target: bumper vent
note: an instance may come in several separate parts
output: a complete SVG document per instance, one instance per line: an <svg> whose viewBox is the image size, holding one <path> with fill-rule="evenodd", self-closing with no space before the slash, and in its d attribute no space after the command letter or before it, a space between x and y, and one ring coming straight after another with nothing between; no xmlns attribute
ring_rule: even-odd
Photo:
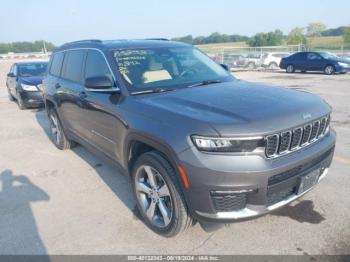
<svg viewBox="0 0 350 262"><path fill-rule="evenodd" d="M245 193L234 193L236 194L230 193L221 193L211 192L211 197L215 208L217 212L224 212L237 211L245 208L247 201L247 194Z"/></svg>
<svg viewBox="0 0 350 262"><path fill-rule="evenodd" d="M324 135L329 127L330 118L331 117L327 116L316 120L303 126L297 127L291 130L288 130L281 133L270 135L266 137L266 147L265 152L267 157L271 158L291 152L316 141Z"/></svg>

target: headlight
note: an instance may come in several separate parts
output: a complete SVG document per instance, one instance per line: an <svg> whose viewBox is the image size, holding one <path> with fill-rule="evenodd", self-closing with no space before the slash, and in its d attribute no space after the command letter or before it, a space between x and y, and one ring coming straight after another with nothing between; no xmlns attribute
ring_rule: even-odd
<svg viewBox="0 0 350 262"><path fill-rule="evenodd" d="M22 89L26 91L38 91L38 89L35 85L31 85L21 84Z"/></svg>
<svg viewBox="0 0 350 262"><path fill-rule="evenodd" d="M250 152L254 151L257 147L264 147L265 145L264 139L260 137L244 138L221 138L209 137L197 136L195 135L191 137L193 142L197 148L201 151L212 152Z"/></svg>
<svg viewBox="0 0 350 262"><path fill-rule="evenodd" d="M342 67L349 67L350 65L346 63L338 62L338 65Z"/></svg>

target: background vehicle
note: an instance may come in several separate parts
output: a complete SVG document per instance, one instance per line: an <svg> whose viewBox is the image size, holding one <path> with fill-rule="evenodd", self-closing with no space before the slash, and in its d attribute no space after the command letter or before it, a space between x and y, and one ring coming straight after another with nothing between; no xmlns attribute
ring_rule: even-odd
<svg viewBox="0 0 350 262"><path fill-rule="evenodd" d="M246 59L243 55L239 54L224 54L224 63L228 65L231 68L240 67L244 67L246 64Z"/></svg>
<svg viewBox="0 0 350 262"><path fill-rule="evenodd" d="M47 67L48 62L24 62L13 64L7 76L6 84L8 92L9 99L12 101L16 99L20 109L24 109L27 107L39 107L44 105L42 97L42 93L39 87L46 73Z"/></svg>
<svg viewBox="0 0 350 262"><path fill-rule="evenodd" d="M250 53L245 56L245 67L250 68L248 69L253 69L258 67L261 66L261 53Z"/></svg>
<svg viewBox="0 0 350 262"><path fill-rule="evenodd" d="M211 223L227 223L257 217L289 203L312 189L326 175L334 152L335 134L329 127L331 108L320 98L309 93L273 87L261 86L236 80L229 72L198 50L187 44L169 41L151 40L106 41L88 40L65 44L53 53L45 82L44 97L53 143L60 149L71 148L77 141L109 162L121 167L130 176L138 209L146 224L155 232L168 237L173 236L184 230L196 220L205 226Z"/></svg>
<svg viewBox="0 0 350 262"><path fill-rule="evenodd" d="M299 52L287 57L282 58L280 65L280 69L286 69L286 72L292 73L296 70L299 70L303 72L310 71L323 71L325 74L330 75L336 73L344 73L350 70L350 62L346 60L341 59L334 55L327 52L316 52L312 51L310 52Z"/></svg>
<svg viewBox="0 0 350 262"><path fill-rule="evenodd" d="M275 69L279 68L279 64L280 64L282 58L286 57L291 54L290 53L284 52L267 52L269 53L264 53L261 59L261 66L271 69Z"/></svg>

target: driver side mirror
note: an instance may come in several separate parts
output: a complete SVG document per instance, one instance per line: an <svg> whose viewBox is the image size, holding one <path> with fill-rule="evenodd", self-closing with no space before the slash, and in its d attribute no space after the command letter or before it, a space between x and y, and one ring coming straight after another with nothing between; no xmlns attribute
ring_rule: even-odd
<svg viewBox="0 0 350 262"><path fill-rule="evenodd" d="M6 75L9 77L15 77L17 76L13 73L11 72Z"/></svg>
<svg viewBox="0 0 350 262"><path fill-rule="evenodd" d="M227 71L230 72L230 67L226 64L220 64L222 68L223 68Z"/></svg>
<svg viewBox="0 0 350 262"><path fill-rule="evenodd" d="M107 76L96 76L94 77L90 77L85 79L85 86L88 91L97 92L115 92L121 90L117 87L114 87L114 85L110 78Z"/></svg>

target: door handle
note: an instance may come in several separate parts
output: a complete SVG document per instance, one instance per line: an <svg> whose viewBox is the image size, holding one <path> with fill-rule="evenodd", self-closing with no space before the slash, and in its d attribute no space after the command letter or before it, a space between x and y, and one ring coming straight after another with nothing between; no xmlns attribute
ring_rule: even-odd
<svg viewBox="0 0 350 262"><path fill-rule="evenodd" d="M58 83L56 83L55 86L56 89L60 88L62 86Z"/></svg>
<svg viewBox="0 0 350 262"><path fill-rule="evenodd" d="M83 91L79 93L79 98L84 99L87 97L87 94Z"/></svg>

